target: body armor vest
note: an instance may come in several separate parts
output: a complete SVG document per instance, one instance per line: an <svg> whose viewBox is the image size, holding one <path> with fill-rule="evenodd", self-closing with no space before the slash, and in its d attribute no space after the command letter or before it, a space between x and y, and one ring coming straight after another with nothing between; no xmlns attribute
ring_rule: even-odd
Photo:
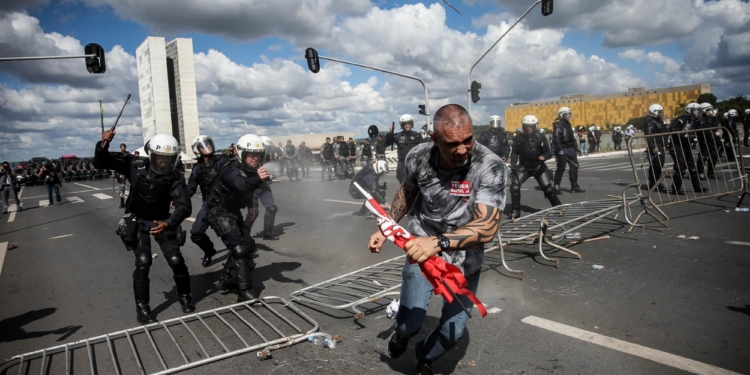
<svg viewBox="0 0 750 375"><path fill-rule="evenodd" d="M211 182L217 173L216 167L216 163L219 157L213 156L211 160L207 163L202 162L197 164L198 171L197 178L201 193L204 201L208 195Z"/></svg>
<svg viewBox="0 0 750 375"><path fill-rule="evenodd" d="M399 161L404 161L409 151L417 145L419 144L418 137L418 133L411 131L407 132L402 130L398 143L398 153L397 153Z"/></svg>
<svg viewBox="0 0 750 375"><path fill-rule="evenodd" d="M348 157L349 155L349 149L346 143L342 142L338 143L338 148L339 156L342 157Z"/></svg>
<svg viewBox="0 0 750 375"><path fill-rule="evenodd" d="M164 220L170 216L170 207L169 202L172 201L171 192L172 186L180 177L176 172L168 175L161 175L150 172L149 164L147 160L138 163L134 162L132 167L137 168L138 175L136 184L131 185L130 193L128 197L126 206L128 211L135 214L139 218L147 220Z"/></svg>
<svg viewBox="0 0 750 375"><path fill-rule="evenodd" d="M534 134L530 136L525 135L520 136L516 146L518 148L517 153L519 157L519 164L526 166L536 166L543 162L539 160L539 157L543 155L543 144L545 141L545 137L535 132Z"/></svg>
<svg viewBox="0 0 750 375"><path fill-rule="evenodd" d="M372 152L371 145L369 144L364 144L362 150L362 155L365 156L372 156Z"/></svg>
<svg viewBox="0 0 750 375"><path fill-rule="evenodd" d="M320 151L321 155L326 159L330 159L333 158L334 154L333 145L331 144L325 143L321 146Z"/></svg>
<svg viewBox="0 0 750 375"><path fill-rule="evenodd" d="M562 119L557 119L553 125L553 127L555 130L555 137L557 137L562 147L570 147L576 143L573 129L569 122Z"/></svg>
<svg viewBox="0 0 750 375"><path fill-rule="evenodd" d="M240 168L240 161L232 157L232 159L222 166L222 167L216 174L210 185L207 200L207 211L214 214L218 211L239 211L241 204L236 204L242 200L240 198L235 191L231 189L223 183L222 178L223 175L233 168Z"/></svg>
<svg viewBox="0 0 750 375"><path fill-rule="evenodd" d="M296 152L296 150L294 146L292 145L287 145L286 147L285 145L286 156L289 157L294 157Z"/></svg>
<svg viewBox="0 0 750 375"><path fill-rule="evenodd" d="M502 157L505 145L507 141L504 135L498 131L494 131L490 130L490 131L486 132L486 138L488 142L485 146L491 150L495 154Z"/></svg>
<svg viewBox="0 0 750 375"><path fill-rule="evenodd" d="M349 155L351 156L355 156L356 154L356 144L352 143L348 143L347 146L349 151Z"/></svg>

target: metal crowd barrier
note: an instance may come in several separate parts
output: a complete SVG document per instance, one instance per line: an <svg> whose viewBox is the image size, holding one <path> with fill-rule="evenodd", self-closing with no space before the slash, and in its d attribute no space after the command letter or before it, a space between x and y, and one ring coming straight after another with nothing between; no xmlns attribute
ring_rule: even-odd
<svg viewBox="0 0 750 375"><path fill-rule="evenodd" d="M665 226L669 227L669 218L664 212L661 207L737 193L747 192L747 176L744 167L741 153L732 136L719 127L705 129L683 131L641 136L632 139L627 143L629 157L632 165L635 184L627 186L637 190L641 203L642 211L635 219L627 218L630 224L635 225L645 213L649 215ZM663 142L671 144L678 137L690 141L691 148L669 146L664 150L659 150L658 156L647 150L649 140L662 138ZM676 194L670 189L681 175L684 195ZM663 160L662 174L656 175L653 166L658 163L659 157ZM652 186L648 186L644 189L643 185L649 181L649 173L655 182ZM707 178L710 170L714 170L715 178ZM695 191L699 183L705 191ZM711 149L716 150L716 155L712 155Z"/></svg>
<svg viewBox="0 0 750 375"><path fill-rule="evenodd" d="M112 369L114 374L170 374L252 351L258 351L257 357L268 357L271 351L308 340L308 335L320 329L318 323L281 297L266 297L249 301L95 337L15 356L4 360L0 366L4 373L10 373L14 366L18 366L18 374L40 374L109 373ZM58 359L58 354L64 354L64 359ZM78 357L87 357L84 361Z"/></svg>

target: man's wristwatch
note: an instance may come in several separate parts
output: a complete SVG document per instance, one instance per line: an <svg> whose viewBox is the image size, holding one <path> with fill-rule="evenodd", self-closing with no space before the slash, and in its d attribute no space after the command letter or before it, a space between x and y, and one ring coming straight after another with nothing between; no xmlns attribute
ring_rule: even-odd
<svg viewBox="0 0 750 375"><path fill-rule="evenodd" d="M440 236L437 236L438 246L440 247L441 251L445 251L449 249L450 247L450 240L446 237L442 235L438 235Z"/></svg>

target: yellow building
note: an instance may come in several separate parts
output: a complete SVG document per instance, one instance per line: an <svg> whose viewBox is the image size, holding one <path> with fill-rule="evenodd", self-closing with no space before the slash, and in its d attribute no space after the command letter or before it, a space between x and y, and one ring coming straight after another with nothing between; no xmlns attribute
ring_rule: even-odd
<svg viewBox="0 0 750 375"><path fill-rule="evenodd" d="M522 118L527 115L535 115L539 119L541 128L551 129L559 108L565 106L571 108L573 115L571 123L574 127L590 124L603 127L607 124L613 124L626 125L629 120L646 116L649 106L656 103L661 104L665 109L665 117L672 117L675 108L681 104L695 101L699 95L710 92L710 84L698 84L694 85L656 89L635 88L621 93L598 96L591 96L587 94L571 95L564 96L559 100L544 101L511 105L505 108L506 129L511 130L521 126Z"/></svg>

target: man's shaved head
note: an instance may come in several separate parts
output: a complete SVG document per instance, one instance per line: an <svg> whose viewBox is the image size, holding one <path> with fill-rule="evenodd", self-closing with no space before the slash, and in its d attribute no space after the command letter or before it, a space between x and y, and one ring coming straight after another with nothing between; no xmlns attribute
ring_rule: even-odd
<svg viewBox="0 0 750 375"><path fill-rule="evenodd" d="M439 137L445 127L453 129L464 127L472 127L472 122L471 118L465 108L457 104L449 104L442 107L435 113L433 121L433 129L436 135Z"/></svg>

